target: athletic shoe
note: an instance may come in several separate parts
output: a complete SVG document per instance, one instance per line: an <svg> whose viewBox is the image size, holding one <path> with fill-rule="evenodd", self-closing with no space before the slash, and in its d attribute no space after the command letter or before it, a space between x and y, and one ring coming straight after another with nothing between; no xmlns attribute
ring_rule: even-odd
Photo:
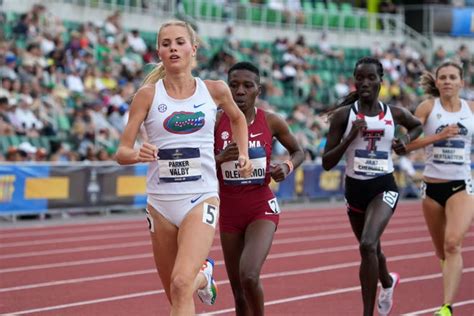
<svg viewBox="0 0 474 316"><path fill-rule="evenodd" d="M395 287L397 286L400 280L400 277L398 273L390 273L389 275L391 276L392 280L392 286L388 288L381 288L377 303L377 309L379 314L382 315L389 315L393 305L393 295Z"/></svg>
<svg viewBox="0 0 474 316"><path fill-rule="evenodd" d="M207 281L207 285L203 288L197 291L198 296L203 303L207 305L214 305L217 295L217 286L215 281L213 277L214 261L208 257L202 267L201 271L205 276Z"/></svg>
<svg viewBox="0 0 474 316"><path fill-rule="evenodd" d="M453 316L451 306L448 304L444 304L439 310L434 313L435 316Z"/></svg>

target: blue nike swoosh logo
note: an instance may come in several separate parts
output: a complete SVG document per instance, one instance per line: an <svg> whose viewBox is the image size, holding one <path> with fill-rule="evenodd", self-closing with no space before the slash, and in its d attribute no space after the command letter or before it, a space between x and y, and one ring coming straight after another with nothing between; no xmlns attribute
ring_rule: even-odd
<svg viewBox="0 0 474 316"><path fill-rule="evenodd" d="M200 195L197 197L193 199L191 199L191 203L194 203L200 199L203 195L202 193L201 195Z"/></svg>
<svg viewBox="0 0 474 316"><path fill-rule="evenodd" d="M206 102L202 103L198 105L194 105L194 108L198 108L204 105L205 103Z"/></svg>

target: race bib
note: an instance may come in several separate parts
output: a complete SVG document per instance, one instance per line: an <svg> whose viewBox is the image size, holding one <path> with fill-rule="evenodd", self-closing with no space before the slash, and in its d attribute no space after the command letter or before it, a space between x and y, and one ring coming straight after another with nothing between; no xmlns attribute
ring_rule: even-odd
<svg viewBox="0 0 474 316"><path fill-rule="evenodd" d="M388 173L388 152L382 151L355 150L354 167L355 174L367 176L376 176L383 175Z"/></svg>
<svg viewBox="0 0 474 316"><path fill-rule="evenodd" d="M158 152L159 179L163 182L176 182L195 181L200 179L202 175L201 170L201 164L199 148L177 148L173 149L160 149Z"/></svg>
<svg viewBox="0 0 474 316"><path fill-rule="evenodd" d="M266 169L266 155L264 147L257 147L253 148L249 148L249 157L254 169L250 177L246 178L241 177L238 170L239 166L238 161L231 161L225 162L221 164L222 175L224 182L224 184L229 185L264 184Z"/></svg>
<svg viewBox="0 0 474 316"><path fill-rule="evenodd" d="M464 164L465 158L465 145L463 140L443 140L433 144L433 162L440 164L453 164L460 165Z"/></svg>
<svg viewBox="0 0 474 316"><path fill-rule="evenodd" d="M268 200L268 204L270 208L270 209L272 211L268 212L266 210L265 215L277 215L281 213L281 210L278 203L277 198L273 198L273 199Z"/></svg>

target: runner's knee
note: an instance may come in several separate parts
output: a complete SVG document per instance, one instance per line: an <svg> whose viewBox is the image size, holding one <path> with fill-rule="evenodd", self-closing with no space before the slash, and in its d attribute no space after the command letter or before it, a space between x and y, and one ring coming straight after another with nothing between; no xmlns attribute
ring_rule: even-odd
<svg viewBox="0 0 474 316"><path fill-rule="evenodd" d="M253 289L259 286L259 276L257 272L253 271L241 271L240 280L241 278L241 284L243 288L247 290L249 289Z"/></svg>
<svg viewBox="0 0 474 316"><path fill-rule="evenodd" d="M192 296L193 292L194 280L195 279L180 273L179 273L171 277L171 282L170 286L171 294L172 297L179 297Z"/></svg>
<svg viewBox="0 0 474 316"><path fill-rule="evenodd" d="M461 252L461 239L459 236L451 235L450 235L445 237L444 246L444 250L446 254L456 254Z"/></svg>
<svg viewBox="0 0 474 316"><path fill-rule="evenodd" d="M377 242L369 240L362 239L360 243L359 249L362 256L375 255L377 254Z"/></svg>

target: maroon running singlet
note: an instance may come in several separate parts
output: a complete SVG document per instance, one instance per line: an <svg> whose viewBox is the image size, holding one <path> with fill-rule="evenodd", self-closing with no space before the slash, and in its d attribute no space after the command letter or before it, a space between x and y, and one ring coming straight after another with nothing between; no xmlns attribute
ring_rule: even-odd
<svg viewBox="0 0 474 316"><path fill-rule="evenodd" d="M254 170L250 178L241 178L237 170L237 161L231 161L222 163L217 169L217 174L219 182L220 194L220 230L226 232L244 232L247 226L254 221L260 219L264 219L272 221L278 226L280 211L277 200L269 186L270 178L270 161L272 149L272 134L268 126L264 110L256 110L256 115L254 121L248 126L249 146L249 156L252 162ZM228 116L224 113L217 127L215 135L215 154L220 153L228 144L232 142L232 134L230 122Z"/></svg>

